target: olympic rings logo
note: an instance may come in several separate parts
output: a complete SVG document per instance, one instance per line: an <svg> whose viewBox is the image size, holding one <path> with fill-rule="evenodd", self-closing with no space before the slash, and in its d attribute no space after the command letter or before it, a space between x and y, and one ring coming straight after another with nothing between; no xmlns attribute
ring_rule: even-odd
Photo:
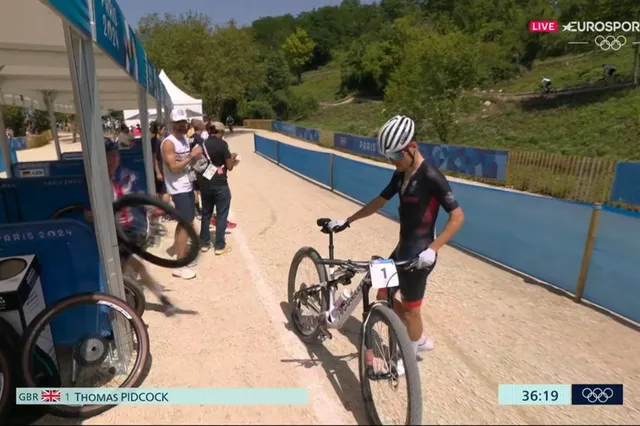
<svg viewBox="0 0 640 426"><path fill-rule="evenodd" d="M610 50L618 51L625 45L627 41L626 37L622 36L616 37L612 35L604 36L600 35L595 37L595 44L605 51Z"/></svg>
<svg viewBox="0 0 640 426"><path fill-rule="evenodd" d="M613 397L614 391L610 388L603 388L605 389L597 388L592 389L588 388L582 389L582 397L588 400L588 402L593 403L599 402L602 403L606 403L609 399Z"/></svg>

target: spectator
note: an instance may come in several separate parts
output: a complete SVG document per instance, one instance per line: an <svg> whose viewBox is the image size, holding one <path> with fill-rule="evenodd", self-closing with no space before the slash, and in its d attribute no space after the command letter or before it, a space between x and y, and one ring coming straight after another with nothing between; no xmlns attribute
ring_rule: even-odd
<svg viewBox="0 0 640 426"><path fill-rule="evenodd" d="M226 243L225 236L227 220L230 208L231 194L228 182L228 174L239 162L237 155L230 152L228 144L222 137L224 133L224 125L218 121L209 125L209 137L204 143L203 148L206 161L201 160L197 167L198 173L196 173L202 197L202 213L200 235L201 252L208 252L211 247L209 225L215 207L219 221L222 225L216 226L214 247L216 256L231 252L231 247Z"/></svg>
<svg viewBox="0 0 640 426"><path fill-rule="evenodd" d="M187 129L187 116L184 109L178 108L171 111L171 126L170 133L163 141L160 148L163 161L163 174L166 188L178 212L187 223L192 223L194 219L195 203L192 183L190 179L190 167L193 161L202 156L202 146L196 145L191 151L186 137ZM188 233L181 227L176 227L175 236L175 247L178 258L185 258L188 252ZM196 274L191 268L195 266L195 262L187 267L173 270L173 275L185 279L195 278Z"/></svg>
<svg viewBox="0 0 640 426"><path fill-rule="evenodd" d="M137 124L133 131L134 138L136 136L141 136L141 129L140 124Z"/></svg>
<svg viewBox="0 0 640 426"><path fill-rule="evenodd" d="M117 142L121 149L124 148L129 148L133 146L135 142L134 138L130 131L129 127L123 123L120 128L120 133L118 134L116 142Z"/></svg>
<svg viewBox="0 0 640 426"><path fill-rule="evenodd" d="M192 125L193 133L190 139L190 149L194 149L192 148L197 145L203 146L204 140L201 135L204 130L204 123L200 120L193 120ZM200 192L197 180L194 175L193 182L196 213L199 219L201 217L200 196Z"/></svg>
<svg viewBox="0 0 640 426"><path fill-rule="evenodd" d="M164 126L161 124L154 121L149 128L152 136L151 140L152 148L155 177L155 185L157 197L161 200L167 203L171 202L170 196L167 193L163 172L163 163L160 148L161 142L164 138Z"/></svg>

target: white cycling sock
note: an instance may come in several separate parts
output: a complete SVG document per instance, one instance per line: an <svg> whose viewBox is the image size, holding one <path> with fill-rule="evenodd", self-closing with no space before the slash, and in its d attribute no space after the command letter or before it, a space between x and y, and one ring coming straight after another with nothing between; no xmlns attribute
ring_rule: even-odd
<svg viewBox="0 0 640 426"><path fill-rule="evenodd" d="M423 334L417 341L412 341L412 343L414 351L415 352L417 353L418 351L419 346L425 344L426 340L426 339Z"/></svg>

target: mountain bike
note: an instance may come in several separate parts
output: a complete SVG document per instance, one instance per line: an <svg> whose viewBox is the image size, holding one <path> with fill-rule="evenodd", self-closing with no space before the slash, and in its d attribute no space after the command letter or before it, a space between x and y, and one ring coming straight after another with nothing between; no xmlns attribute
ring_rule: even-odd
<svg viewBox="0 0 640 426"><path fill-rule="evenodd" d="M322 232L329 235L329 259L322 258L316 250L310 247L304 247L298 250L291 263L288 279L288 301L291 308L291 321L295 332L304 343L309 344L333 338L329 329L340 329L359 304L363 301L363 319L359 352L359 374L365 406L370 421L374 424L387 424L387 417L379 411L391 405L391 398L381 398L375 403L372 385L388 385L395 393L404 382L407 389L406 407L400 410L402 417L399 424L422 424L422 398L420 377L416 357L406 327L393 309L393 293L388 291L387 301L370 301L369 293L372 288L389 288L398 286L397 271L417 268L417 259L398 262L374 256L371 261L338 260L334 258L334 233L327 227L331 219L318 219L317 223ZM336 292L340 285L349 285L357 273L365 273L364 277L349 297L343 298L342 303L336 306ZM300 265L306 259L310 260L315 269L314 278L301 284L300 289L296 290L296 279ZM376 332L373 327L379 323L387 326L388 343L379 343L385 332ZM306 319L302 314L303 307L312 313ZM325 266L329 267L328 275Z"/></svg>

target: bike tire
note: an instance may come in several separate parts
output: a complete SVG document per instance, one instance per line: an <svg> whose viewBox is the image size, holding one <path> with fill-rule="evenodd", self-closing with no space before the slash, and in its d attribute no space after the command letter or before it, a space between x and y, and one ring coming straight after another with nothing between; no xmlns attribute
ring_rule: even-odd
<svg viewBox="0 0 640 426"><path fill-rule="evenodd" d="M80 204L73 204L68 206L67 206L60 209L55 212L54 213L51 217L51 219L57 219L61 217L65 213L78 211L84 213L85 208L86 207Z"/></svg>
<svg viewBox="0 0 640 426"><path fill-rule="evenodd" d="M33 362L32 351L37 347L36 343L43 328L48 325L51 318L69 308L92 304L104 304L112 307L129 317L131 325L134 329L138 339L138 350L136 359L131 373L119 388L138 387L144 378L144 371L149 362L150 354L150 343L147 328L143 321L127 303L113 296L101 293L81 293L63 299L38 314L27 328L24 335L24 344L20 358L23 368L23 377L26 387L38 387L32 374ZM109 410L114 405L87 405L81 406L43 405L47 412L60 417L71 418L87 418Z"/></svg>
<svg viewBox="0 0 640 426"><path fill-rule="evenodd" d="M127 303L132 307L138 316L142 317L144 314L146 306L146 299L143 288L132 278L123 274L123 278L125 290L125 295Z"/></svg>
<svg viewBox="0 0 640 426"><path fill-rule="evenodd" d="M17 361L13 355L7 347L0 346L0 424L4 424L4 422L9 416L14 406L15 400L16 383L14 373L17 369Z"/></svg>
<svg viewBox="0 0 640 426"><path fill-rule="evenodd" d="M378 319L385 323L396 337L404 365L405 373L403 377L407 380L408 401L406 425L422 425L422 398L420 374L412 343L410 339L405 326L396 313L384 304L373 304L363 326L359 357L359 373L363 398L368 417L372 424L379 425L383 424L376 408L369 381L366 375L365 352L367 348L366 342L372 331L373 326ZM388 402L380 401L381 406Z"/></svg>
<svg viewBox="0 0 640 426"><path fill-rule="evenodd" d="M313 247L303 247L297 251L292 260L290 267L288 278L288 302L290 310L290 322L295 333L304 343L309 344L317 342L321 332L317 326L312 334L306 334L300 329L295 317L295 306L296 302L295 298L296 288L296 276L299 265L304 259L309 258L314 263L318 276L318 283L311 283L316 284L327 281L327 273L324 265L320 265L321 256Z"/></svg>
<svg viewBox="0 0 640 426"><path fill-rule="evenodd" d="M132 243L121 227L116 226L116 231L121 244L125 249L147 261L158 266L166 268L178 268L186 266L196 260L199 254L200 250L199 238L192 224L183 219L177 209L171 205L147 194L141 193L133 193L122 196L113 203L114 213L124 208L140 206L152 206L162 210L169 216L177 221L177 226L181 226L187 231L188 235L192 242L188 247L187 255L183 258L169 259L162 258L148 252L137 244Z"/></svg>

